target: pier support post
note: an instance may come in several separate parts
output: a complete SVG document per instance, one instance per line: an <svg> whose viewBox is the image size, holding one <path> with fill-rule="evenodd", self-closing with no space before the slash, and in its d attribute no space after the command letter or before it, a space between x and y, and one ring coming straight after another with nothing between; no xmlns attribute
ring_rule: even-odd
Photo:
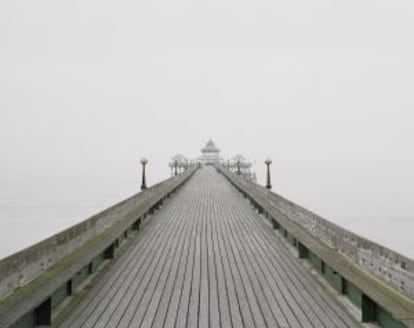
<svg viewBox="0 0 414 328"><path fill-rule="evenodd" d="M105 251L104 255L105 259L114 259L115 257L115 243L113 244L111 244Z"/></svg>
<svg viewBox="0 0 414 328"><path fill-rule="evenodd" d="M375 322L376 312L376 306L375 302L370 299L369 297L364 294L362 296L362 322Z"/></svg>
<svg viewBox="0 0 414 328"><path fill-rule="evenodd" d="M300 259L305 259L309 257L308 249L303 244L299 242L297 243L298 247L298 255Z"/></svg>
<svg viewBox="0 0 414 328"><path fill-rule="evenodd" d="M35 321L36 325L50 325L51 323L52 315L51 298L49 297L46 301L36 308L35 313Z"/></svg>
<svg viewBox="0 0 414 328"><path fill-rule="evenodd" d="M280 225L275 219L271 218L272 225L273 229L278 230L280 227Z"/></svg>
<svg viewBox="0 0 414 328"><path fill-rule="evenodd" d="M134 222L133 227L134 230L138 230L140 229L141 219L142 218L139 218Z"/></svg>

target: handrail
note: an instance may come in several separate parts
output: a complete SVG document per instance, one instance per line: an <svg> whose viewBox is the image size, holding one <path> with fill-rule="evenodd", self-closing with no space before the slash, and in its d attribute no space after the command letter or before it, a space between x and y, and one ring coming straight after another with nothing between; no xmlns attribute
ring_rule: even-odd
<svg viewBox="0 0 414 328"><path fill-rule="evenodd" d="M188 180L198 168L194 167L179 175L175 176L149 188L103 211L80 223L30 247L0 261L0 327L7 327L16 320L27 312L32 311L41 302L75 274L93 260L98 255L105 252L116 243L118 237L133 225L140 224L143 217L153 209L158 207L160 203ZM10 310L18 306L18 310ZM46 274L45 279L41 278Z"/></svg>
<svg viewBox="0 0 414 328"><path fill-rule="evenodd" d="M278 221L295 239L328 263L345 278L357 285L360 289L401 320L405 317L408 323L414 325L414 261L398 253L349 231L327 220L263 187L229 171L220 166L216 166L217 170L223 174L234 186L247 196L263 211L268 214L273 222ZM360 279L362 276L369 276L369 279ZM380 299L376 299L380 295Z"/></svg>

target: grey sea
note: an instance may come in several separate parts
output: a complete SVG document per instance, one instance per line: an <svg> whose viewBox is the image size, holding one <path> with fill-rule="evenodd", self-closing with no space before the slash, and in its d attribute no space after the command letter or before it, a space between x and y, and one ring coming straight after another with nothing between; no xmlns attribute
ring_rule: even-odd
<svg viewBox="0 0 414 328"><path fill-rule="evenodd" d="M1 181L0 190L0 258L6 257L77 223L134 194L139 191L139 184L135 181L121 181L74 180L64 182L52 181L39 183L35 181L18 182L14 181ZM337 215L333 214L326 218L358 234L383 245L411 258L414 258L414 218L407 216L377 216L339 215L343 212L339 211ZM305 207L318 213L324 214L312 207L312 201L308 201ZM325 197L326 202L330 202L328 193Z"/></svg>
<svg viewBox="0 0 414 328"><path fill-rule="evenodd" d="M67 181L60 183L53 181L40 183L32 181L28 182L2 181L0 188L0 258L3 258L25 248L75 224L80 222L114 204L121 201L139 191L139 186L136 181L78 181L74 180L69 183Z"/></svg>

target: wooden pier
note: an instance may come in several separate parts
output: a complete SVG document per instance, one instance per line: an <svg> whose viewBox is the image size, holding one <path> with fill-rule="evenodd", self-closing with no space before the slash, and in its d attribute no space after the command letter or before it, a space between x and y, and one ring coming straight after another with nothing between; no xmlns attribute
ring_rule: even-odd
<svg viewBox="0 0 414 328"><path fill-rule="evenodd" d="M141 232L129 250L121 256L92 288L74 310L65 319L61 326L66 328L107 327L253 327L357 327L362 325L351 316L344 305L338 301L336 293L321 284L304 264L291 251L284 241L272 231L268 224L239 192L220 174L212 167L206 167L197 171L177 195L170 199Z"/></svg>

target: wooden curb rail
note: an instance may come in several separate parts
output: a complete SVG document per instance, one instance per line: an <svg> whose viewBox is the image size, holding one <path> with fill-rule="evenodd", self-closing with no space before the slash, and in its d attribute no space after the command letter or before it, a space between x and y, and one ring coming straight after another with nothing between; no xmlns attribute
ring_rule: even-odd
<svg viewBox="0 0 414 328"><path fill-rule="evenodd" d="M94 273L99 265L105 261L114 258L116 250L120 242L128 236L133 230L137 230L153 211L159 208L164 200L168 198L194 174L197 168L192 168L179 175L171 178L143 191L72 227L33 246L0 261L0 290L4 294L0 298L0 328L41 325L47 325L51 324L54 308L61 304L67 296L71 296L75 289L90 275ZM21 280L21 285L12 285L16 278ZM30 277L25 279L26 275Z"/></svg>
<svg viewBox="0 0 414 328"><path fill-rule="evenodd" d="M256 208L271 222L274 229L278 229L291 243L296 249L300 258L308 259L323 276L327 278L326 272L328 267L334 279L327 279L339 292L349 297L354 304L361 310L361 321L366 322L376 322L382 327L414 327L414 299L408 297L358 265L342 253L322 241L303 226L289 217L289 213L278 207L271 200L272 195L277 196L265 188L246 180L242 177L230 172L224 168L216 165L216 169L230 181L234 187L247 197ZM278 201L284 201L280 196Z"/></svg>

